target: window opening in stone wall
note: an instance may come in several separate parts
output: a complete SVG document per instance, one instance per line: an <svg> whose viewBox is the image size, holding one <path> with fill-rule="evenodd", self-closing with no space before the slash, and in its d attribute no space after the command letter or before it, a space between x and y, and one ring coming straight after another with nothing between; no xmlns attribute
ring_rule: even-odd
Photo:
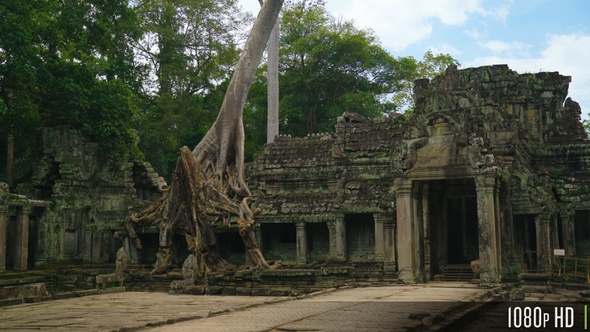
<svg viewBox="0 0 590 332"><path fill-rule="evenodd" d="M373 214L346 214L344 218L346 226L346 242L347 246L348 260L353 262L364 261L370 261L374 260L375 248L375 224Z"/></svg>
<svg viewBox="0 0 590 332"><path fill-rule="evenodd" d="M328 258L329 254L329 233L327 223L323 222L318 223L306 223L307 243L308 246L307 250L310 262L320 262L324 261Z"/></svg>
<svg viewBox="0 0 590 332"><path fill-rule="evenodd" d="M6 234L6 254L5 258L6 262L6 270L13 270L14 266L16 251L16 218L13 216L7 215Z"/></svg>
<svg viewBox="0 0 590 332"><path fill-rule="evenodd" d="M586 210L576 210L574 220L575 239L575 243L576 257L584 258L590 257L590 211Z"/></svg>
<svg viewBox="0 0 590 332"><path fill-rule="evenodd" d="M522 259L523 271L527 271L531 272L537 270L536 233L536 227L534 217L533 215L514 215L514 229L515 249L521 251Z"/></svg>
<svg viewBox="0 0 590 332"><path fill-rule="evenodd" d="M228 231L226 232L221 232L216 234L217 238L217 242L220 247L220 252L222 257L228 262L237 266L245 264L246 250L243 240L237 231Z"/></svg>
<svg viewBox="0 0 590 332"><path fill-rule="evenodd" d="M39 231L39 214L31 214L29 218L29 228L28 249L28 253L27 262L28 268L34 268L37 257L37 252L39 237L38 235Z"/></svg>
<svg viewBox="0 0 590 332"><path fill-rule="evenodd" d="M294 223L266 223L261 225L263 252L267 260L282 260L286 264L292 263L295 264L296 258L296 227Z"/></svg>
<svg viewBox="0 0 590 332"><path fill-rule="evenodd" d="M147 233L143 234L137 234L143 246L140 253L140 258L139 260L140 264L153 265L156 261L156 254L159 248L159 234L155 233Z"/></svg>
<svg viewBox="0 0 590 332"><path fill-rule="evenodd" d="M181 234L176 234L174 235L172 255L173 259L173 264L181 268L183 264L186 259L190 254L188 250L188 246L187 244L185 235Z"/></svg>

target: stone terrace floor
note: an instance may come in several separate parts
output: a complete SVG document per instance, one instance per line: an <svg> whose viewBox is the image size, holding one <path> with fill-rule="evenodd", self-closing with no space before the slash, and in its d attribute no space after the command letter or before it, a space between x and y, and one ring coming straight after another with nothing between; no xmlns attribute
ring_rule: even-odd
<svg viewBox="0 0 590 332"><path fill-rule="evenodd" d="M412 285L388 285L369 287L331 289L298 297L226 296L191 295L171 295L163 293L122 292L43 302L23 304L0 308L0 331L233 331L399 331L431 329L448 326L467 314L484 306L502 288L481 288L471 284L458 282L431 282L426 284ZM561 299L570 295L562 293Z"/></svg>

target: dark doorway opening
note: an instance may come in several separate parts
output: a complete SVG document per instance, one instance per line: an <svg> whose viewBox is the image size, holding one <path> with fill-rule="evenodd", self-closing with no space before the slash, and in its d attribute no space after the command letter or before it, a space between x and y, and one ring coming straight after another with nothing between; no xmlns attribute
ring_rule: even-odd
<svg viewBox="0 0 590 332"><path fill-rule="evenodd" d="M265 223L261 225L263 253L268 260L276 260L291 261L295 262L296 258L296 227L294 223Z"/></svg>
<svg viewBox="0 0 590 332"><path fill-rule="evenodd" d="M470 271L470 262L479 258L478 222L477 209L477 200L475 188L475 181L471 179L455 179L451 180L438 180L425 182L424 187L429 188L426 192L428 196L428 211L424 213L426 219L424 225L429 225L424 235L425 250L429 250L430 255L426 252L427 265L426 272L430 274L430 278L444 273L451 268Z"/></svg>
<svg viewBox="0 0 590 332"><path fill-rule="evenodd" d="M137 234L142 244L142 248L140 254L140 258L139 260L140 264L146 264L153 265L156 261L156 254L159 248L159 234L155 233L145 233L143 234Z"/></svg>
<svg viewBox="0 0 590 332"><path fill-rule="evenodd" d="M447 241L448 245L447 250L448 264L468 264L472 261L477 259L479 251L478 246L478 233L477 202L476 197L462 196L458 197L447 197L447 210L448 236Z"/></svg>
<svg viewBox="0 0 590 332"><path fill-rule="evenodd" d="M245 264L246 252L245 245L241 237L237 231L230 231L226 232L216 233L218 245L220 246L220 251L222 258L223 258L230 263L236 265L241 265Z"/></svg>
<svg viewBox="0 0 590 332"><path fill-rule="evenodd" d="M309 258L312 262L317 261L319 262L324 261L328 258L329 254L329 233L327 223L323 222L316 223L306 223L307 243L308 247L307 249Z"/></svg>
<svg viewBox="0 0 590 332"><path fill-rule="evenodd" d="M368 214L347 214L344 219L346 226L346 239L348 258L349 261L369 261L374 260L375 246L375 223L373 214Z"/></svg>
<svg viewBox="0 0 590 332"><path fill-rule="evenodd" d="M514 229L515 245L517 252L519 249L522 253L521 255L525 272L532 272L537 271L536 234L536 227L534 215L514 215Z"/></svg>
<svg viewBox="0 0 590 332"><path fill-rule="evenodd" d="M576 210L574 219L575 241L575 247L576 257L590 257L590 211L586 210Z"/></svg>

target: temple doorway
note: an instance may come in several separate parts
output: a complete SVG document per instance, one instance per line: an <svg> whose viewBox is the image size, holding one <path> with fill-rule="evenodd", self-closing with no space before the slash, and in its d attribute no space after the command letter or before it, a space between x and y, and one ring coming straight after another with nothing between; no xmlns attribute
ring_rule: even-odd
<svg viewBox="0 0 590 332"><path fill-rule="evenodd" d="M437 275L444 274L450 271L458 271L471 277L470 262L479 258L477 200L474 179L461 179L459 180L437 180L428 182L428 210L424 215L430 220L425 220L428 226L425 235L426 270L430 275L430 279Z"/></svg>

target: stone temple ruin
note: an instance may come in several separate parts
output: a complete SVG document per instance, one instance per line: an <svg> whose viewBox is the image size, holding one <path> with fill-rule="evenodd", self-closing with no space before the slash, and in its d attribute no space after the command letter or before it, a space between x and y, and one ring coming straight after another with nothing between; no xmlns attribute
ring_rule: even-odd
<svg viewBox="0 0 590 332"><path fill-rule="evenodd" d="M517 74L504 64L459 70L452 67L432 81L418 80L414 87L415 111L407 120L403 116L368 119L348 112L338 119L335 133L311 135L303 138L277 137L248 168L248 179L254 195L252 206L255 213L257 237L266 259L279 261L295 275L305 279L314 274L341 274L345 278L371 278L375 280L398 280L408 283L425 282L467 269L469 278L473 278L472 265L483 285L517 280L523 272L550 274L558 268L554 255L556 248L568 258L588 257L590 252L590 143L580 121L581 110L578 104L567 97L570 78L556 73ZM20 206L7 193L0 201L0 270L42 267L52 261L114 262L117 250L124 246L131 265L153 264L158 246L158 229L146 229L139 235L145 246L139 251L129 243L122 226L123 217L159 196L165 184L147 163L130 163L118 172L110 173L95 166L101 163L91 143L65 128L46 130L44 142L44 163L30 183L18 189L30 199L20 197ZM247 263L245 248L232 221L217 228L218 242L222 253L229 262L239 265ZM181 239L174 249L176 265L180 267L188 254ZM23 234L26 218L28 222L28 241L11 241L7 234ZM268 271L268 277L282 275L279 270ZM235 273L234 279L242 279L244 271Z"/></svg>
<svg viewBox="0 0 590 332"><path fill-rule="evenodd" d="M345 114L338 121L335 134L310 136L303 138L281 137L266 147L253 166L250 182L256 186L259 232L263 250L268 256L277 251L301 263L319 257L351 264L372 262L386 274L391 274L406 282L424 282L444 273L449 268L479 260L481 282L492 283L513 279L525 268L539 272L550 272L553 248L563 248L569 256L587 256L590 237L588 230L589 215L590 145L580 119L581 110L577 103L566 97L570 78L554 73L518 74L504 65L464 69L451 68L431 82L422 79L416 82L414 92L416 109L406 122L399 117L386 117L369 120Z"/></svg>

